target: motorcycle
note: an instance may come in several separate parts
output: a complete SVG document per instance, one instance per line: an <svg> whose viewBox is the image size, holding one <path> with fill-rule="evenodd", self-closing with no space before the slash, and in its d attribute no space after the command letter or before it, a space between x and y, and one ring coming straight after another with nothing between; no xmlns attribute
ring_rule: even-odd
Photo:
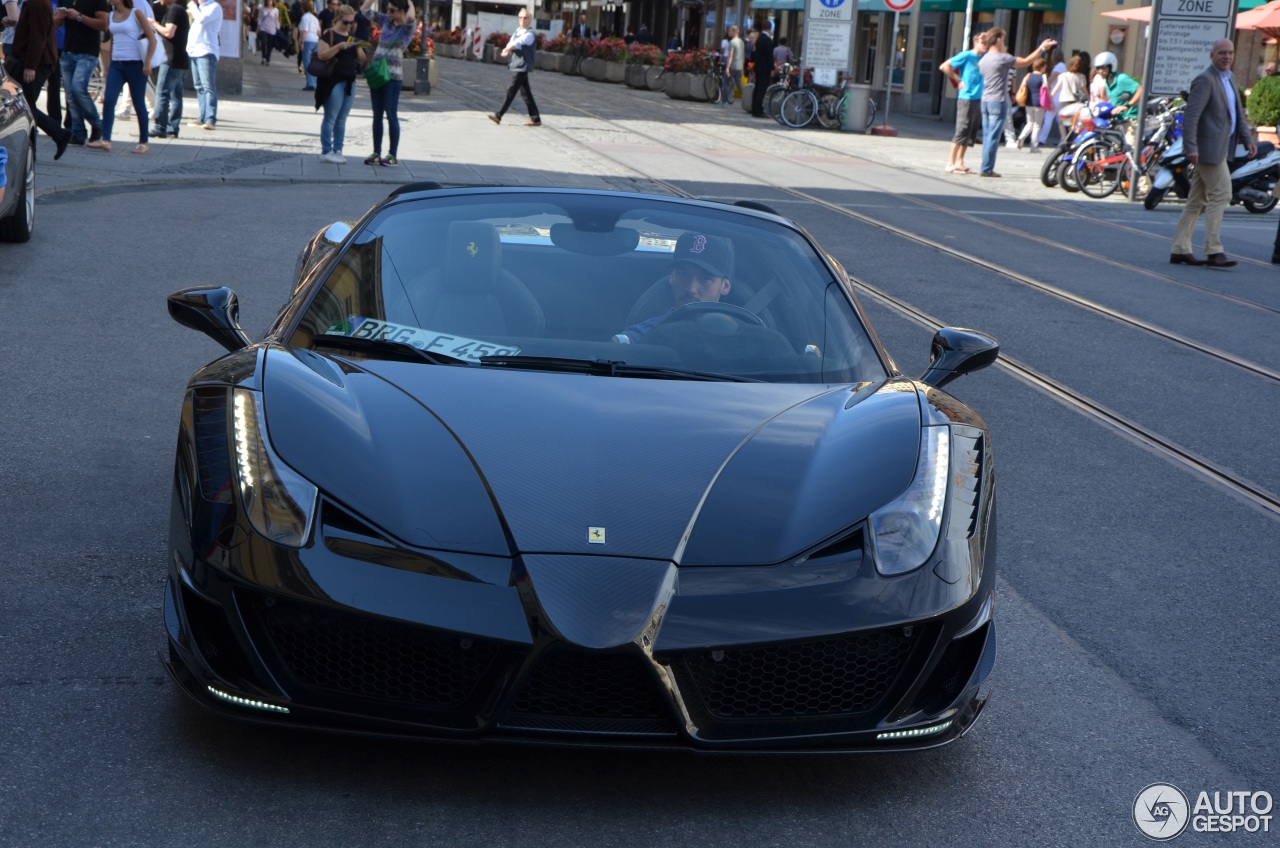
<svg viewBox="0 0 1280 848"><path fill-rule="evenodd" d="M1265 214L1277 205L1277 199L1272 193L1280 179L1280 153L1270 141L1257 144L1257 154L1252 158L1247 158L1247 150L1239 144L1236 149L1236 157L1229 162L1232 180L1232 205L1243 204L1250 213ZM1184 201L1190 191L1190 180L1193 167L1183 152L1183 142L1181 138L1172 144L1162 157L1160 169L1154 177L1152 187L1144 199L1144 208L1154 210L1171 190Z"/></svg>

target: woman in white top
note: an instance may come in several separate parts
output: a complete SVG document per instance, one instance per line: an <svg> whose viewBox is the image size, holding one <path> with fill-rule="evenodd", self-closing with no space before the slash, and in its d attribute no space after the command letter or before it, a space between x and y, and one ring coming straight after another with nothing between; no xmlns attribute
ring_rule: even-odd
<svg viewBox="0 0 1280 848"><path fill-rule="evenodd" d="M1089 96L1085 73L1086 67L1084 58L1078 54L1071 58L1066 67L1066 72L1060 75L1053 88L1052 93L1057 104L1061 136L1064 141L1068 138L1075 115L1087 102Z"/></svg>
<svg viewBox="0 0 1280 848"><path fill-rule="evenodd" d="M315 54L321 30L321 26L318 18L314 13L314 0L303 0L304 13L296 30L299 41L297 48L300 56L299 67L305 71ZM316 78L307 72L305 79L305 86L303 90L315 91Z"/></svg>
<svg viewBox="0 0 1280 848"><path fill-rule="evenodd" d="M258 31L257 35L262 64L269 65L274 42L274 38L279 29L279 11L271 0L267 0L258 8Z"/></svg>
<svg viewBox="0 0 1280 848"><path fill-rule="evenodd" d="M147 77L157 45L155 34L141 11L134 9L132 0L110 0L112 12L109 21L111 37L111 62L105 82L102 139L86 146L106 152L111 152L111 140L117 100L127 82L130 95L139 124L140 142L131 152L144 155L148 150L148 135L149 119L146 100Z"/></svg>

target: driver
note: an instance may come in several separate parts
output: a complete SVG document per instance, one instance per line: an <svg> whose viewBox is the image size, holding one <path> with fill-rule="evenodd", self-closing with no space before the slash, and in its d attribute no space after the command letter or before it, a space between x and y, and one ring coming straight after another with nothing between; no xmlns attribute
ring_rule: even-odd
<svg viewBox="0 0 1280 848"><path fill-rule="evenodd" d="M616 343L635 343L679 308L693 302L717 302L731 291L732 284L729 278L733 270L733 249L729 241L720 237L686 231L677 241L672 267L667 280L671 292L673 305L657 315L635 324L612 338Z"/></svg>

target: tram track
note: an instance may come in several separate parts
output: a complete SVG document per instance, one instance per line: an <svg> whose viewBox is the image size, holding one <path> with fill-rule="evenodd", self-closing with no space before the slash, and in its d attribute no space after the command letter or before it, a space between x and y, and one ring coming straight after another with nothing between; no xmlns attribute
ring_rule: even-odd
<svg viewBox="0 0 1280 848"><path fill-rule="evenodd" d="M1271 517L1280 520L1280 495L1222 465L1213 461L1019 361L1002 353L996 364L1020 381L1064 406L1103 425L1216 488L1230 494ZM800 202L812 204L876 228L900 238L953 257L1077 306L1271 381L1280 383L1280 372L1162 328L950 246L862 214L799 189L780 185L756 174L756 183L783 193ZM908 320L933 331L944 325L941 320L851 274L854 289ZM636 177L663 188L672 195L697 199L696 195L669 180L644 172L633 163L561 132L562 137L633 172ZM540 95L544 101L553 102L598 121L617 126L618 122L554 96ZM661 147L671 147L671 142L628 126L619 128ZM689 150L678 151L682 154L723 169L725 163ZM752 147L736 140L729 142L750 151ZM714 137L722 145L726 139Z"/></svg>

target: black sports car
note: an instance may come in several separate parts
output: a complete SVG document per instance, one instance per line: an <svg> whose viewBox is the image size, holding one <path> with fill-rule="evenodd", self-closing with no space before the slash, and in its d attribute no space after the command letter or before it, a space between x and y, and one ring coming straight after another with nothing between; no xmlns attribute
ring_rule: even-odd
<svg viewBox="0 0 1280 848"><path fill-rule="evenodd" d="M256 345L238 327L236 296L227 289L187 289L169 297L169 313L232 351L194 375L183 405L176 460L165 612L171 676L197 702L227 715L285 724L436 737L691 747L704 750L886 750L929 747L958 739L983 710L994 653L995 494L991 445L983 419L939 389L951 379L996 361L998 343L974 331L940 329L930 370L918 381L901 376L866 323L843 269L794 224L760 207L606 192L414 186L402 187L354 225L339 223L318 234L300 255L295 293Z"/></svg>

